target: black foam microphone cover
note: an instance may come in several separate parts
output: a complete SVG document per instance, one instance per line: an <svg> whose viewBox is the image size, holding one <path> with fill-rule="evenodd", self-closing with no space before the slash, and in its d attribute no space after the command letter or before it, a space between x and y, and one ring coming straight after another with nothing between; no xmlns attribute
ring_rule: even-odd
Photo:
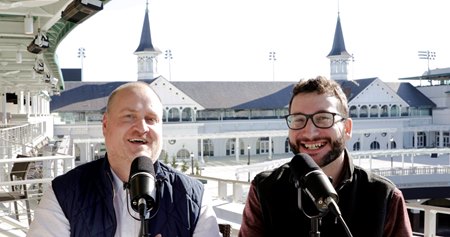
<svg viewBox="0 0 450 237"><path fill-rule="evenodd" d="M131 165L129 180L128 184L129 188L130 200L132 208L137 212L139 212L139 205L145 200L147 210L150 210L154 206L155 200L152 194L156 188L155 175L153 164L150 158L145 156L141 156L134 159Z"/></svg>
<svg viewBox="0 0 450 237"><path fill-rule="evenodd" d="M328 210L328 206L332 200L337 203L339 198L336 191L331 183L329 178L325 175L321 169L308 154L300 153L295 155L290 162L290 168L294 178L295 183L297 188L303 189L308 195L314 203L319 210L324 212Z"/></svg>

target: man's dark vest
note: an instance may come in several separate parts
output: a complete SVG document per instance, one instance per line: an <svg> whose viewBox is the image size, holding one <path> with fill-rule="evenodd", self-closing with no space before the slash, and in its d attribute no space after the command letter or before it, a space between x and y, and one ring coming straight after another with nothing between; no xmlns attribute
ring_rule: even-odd
<svg viewBox="0 0 450 237"><path fill-rule="evenodd" d="M361 168L348 165L348 177L340 187L338 191L339 200L338 204L344 219L354 237L377 237L382 236L384 226L389 210L389 204L394 191L395 187L390 181L382 177L368 173ZM302 236L306 237L310 236L311 226L311 221L299 208L297 195L298 191L294 184L289 167L289 163L287 163L271 172L271 171L261 173L255 177L255 181L257 192L261 205L264 222L265 231L265 236L282 236L284 237L293 236L297 237ZM320 236L325 237L348 237L341 224L330 211L321 218L321 223L319 227Z"/></svg>
<svg viewBox="0 0 450 237"><path fill-rule="evenodd" d="M93 236L104 236L113 237L115 233L117 224L113 204L113 178L107 158L103 158L79 166L63 175L57 177L53 180L52 185L57 199L65 215L69 221L70 225L71 236L80 236L84 237ZM148 224L148 229L152 237L159 233L163 236L172 236L185 237L192 236L200 215L203 191L203 185L198 181L182 174L157 161L154 165L159 193L159 202L149 215L153 216L156 212L156 216L151 219Z"/></svg>

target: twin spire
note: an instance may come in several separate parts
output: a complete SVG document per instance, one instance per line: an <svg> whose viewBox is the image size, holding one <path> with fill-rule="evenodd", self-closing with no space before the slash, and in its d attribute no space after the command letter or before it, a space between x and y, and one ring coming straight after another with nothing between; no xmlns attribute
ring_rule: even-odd
<svg viewBox="0 0 450 237"><path fill-rule="evenodd" d="M141 36L140 42L134 54L138 56L138 80L152 80L159 76L157 73L157 62L156 57L162 52L153 46L150 29L148 5L148 0L147 0L145 13ZM338 14L335 32L332 49L331 50L327 57L330 61L330 79L335 80L348 80L348 68L349 60L353 57L346 51L340 18L339 10Z"/></svg>
<svg viewBox="0 0 450 237"><path fill-rule="evenodd" d="M338 15L332 49L327 56L330 60L330 79L335 80L348 80L348 67L349 61L352 56L346 51L344 39L341 25L339 11Z"/></svg>
<svg viewBox="0 0 450 237"><path fill-rule="evenodd" d="M138 64L138 80L152 80L159 76L157 73L157 61L156 59L159 54L161 54L161 51L153 46L151 35L150 28L149 20L148 1L146 3L146 7L143 25L142 29L140 42L134 54L138 56L137 60Z"/></svg>

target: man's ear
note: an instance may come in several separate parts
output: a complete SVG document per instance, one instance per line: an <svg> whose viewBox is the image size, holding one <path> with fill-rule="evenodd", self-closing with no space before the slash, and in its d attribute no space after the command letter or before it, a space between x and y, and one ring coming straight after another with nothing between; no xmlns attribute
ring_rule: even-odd
<svg viewBox="0 0 450 237"><path fill-rule="evenodd" d="M107 117L106 113L103 114L102 123L102 130L103 136L105 136L106 128L107 121Z"/></svg>
<svg viewBox="0 0 450 237"><path fill-rule="evenodd" d="M344 122L344 126L345 136L346 136L348 140L349 139L352 137L352 132L353 122L351 118L347 118Z"/></svg>

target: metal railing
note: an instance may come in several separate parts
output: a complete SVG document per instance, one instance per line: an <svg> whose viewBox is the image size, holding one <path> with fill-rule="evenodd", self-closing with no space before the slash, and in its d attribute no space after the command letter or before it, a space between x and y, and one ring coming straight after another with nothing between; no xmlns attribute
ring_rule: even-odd
<svg viewBox="0 0 450 237"><path fill-rule="evenodd" d="M242 213L250 184L249 182L237 180L223 179L214 177L196 176L192 176L202 181L205 185L205 186L213 196L213 198L236 204L234 209L234 213L230 213L230 211L224 211L219 208L225 204L218 205L218 208L215 209L217 216L220 220L231 224L234 232L238 232L240 225L240 221L242 217ZM450 215L450 208L446 208L415 203L406 203L407 207L412 213L421 214L417 212L423 212L424 218L423 225L418 228L422 230L414 230L414 236L437 237L437 221L438 223L437 214L446 215Z"/></svg>
<svg viewBox="0 0 450 237"><path fill-rule="evenodd" d="M26 186L27 195L25 199L16 201L12 200L8 201L0 202L0 236L25 236L28 229L28 218L33 218L35 208L38 204L41 197L55 176L62 175L75 167L75 157L70 155L57 155L55 156L32 157L26 158L6 159L0 160L0 167L2 167L8 171L14 162L32 162L36 165L33 168L34 170L26 180L17 180L13 181L4 179L0 180L0 192L7 193L13 191L11 187L16 187L24 185ZM28 201L30 208L28 209L25 202ZM17 210L15 210L15 205L17 205Z"/></svg>

